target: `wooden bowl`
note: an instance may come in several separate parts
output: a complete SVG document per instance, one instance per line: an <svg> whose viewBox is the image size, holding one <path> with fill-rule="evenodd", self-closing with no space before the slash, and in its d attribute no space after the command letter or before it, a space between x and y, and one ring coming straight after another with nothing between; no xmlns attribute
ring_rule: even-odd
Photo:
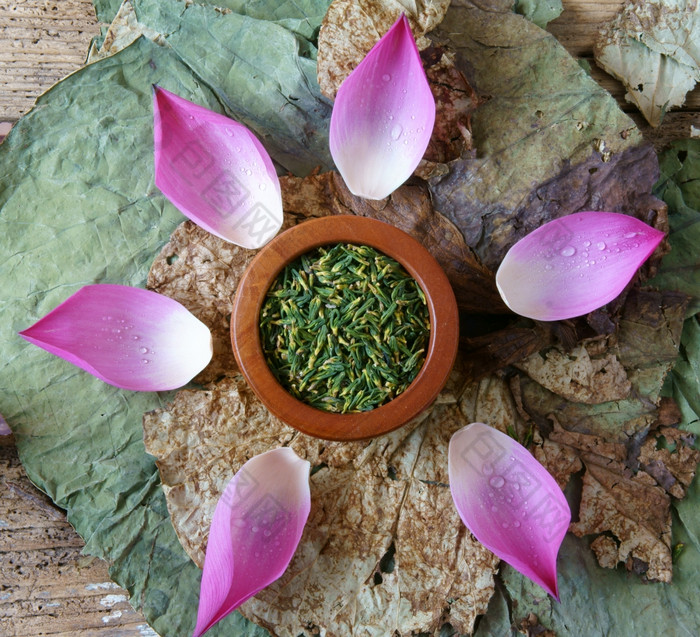
<svg viewBox="0 0 700 637"><path fill-rule="evenodd" d="M384 222L351 215L322 217L304 222L278 235L257 254L243 275L235 295L231 323L231 335L234 354L241 370L253 390L270 411L284 422L305 434L329 440L358 440L385 434L407 423L429 406L444 386L455 361L458 344L459 321L455 297L447 278L437 261L420 243L404 232ZM290 262L317 247L338 243L349 243L370 246L401 263L422 288L426 298L431 325L428 349L424 363L417 376L405 391L392 400L370 411L342 414L319 410L293 397L278 381L269 369L262 350L259 332L259 316L265 297L281 270Z"/></svg>

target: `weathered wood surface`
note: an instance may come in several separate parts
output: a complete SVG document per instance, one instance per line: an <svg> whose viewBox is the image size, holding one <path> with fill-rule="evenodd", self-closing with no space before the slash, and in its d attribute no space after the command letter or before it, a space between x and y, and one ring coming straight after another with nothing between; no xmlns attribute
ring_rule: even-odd
<svg viewBox="0 0 700 637"><path fill-rule="evenodd" d="M155 634L128 604L126 592L110 582L106 563L81 554L83 543L58 509L28 481L21 467L11 437L0 438L0 635L23 637L50 635L54 637L145 637ZM99 31L91 0L20 0L15 2L0 2L0 139L3 134L3 122L11 124L31 108L36 97L83 63L91 40ZM696 88L689 96L684 107L667 115L659 128L651 129L633 107L624 101L624 87L592 64L592 49L599 25L611 19L623 4L623 0L564 0L564 13L548 28L573 55L590 61L595 79L616 97L624 109L631 114L646 136L660 149L672 140L690 136L690 125L700 128L700 89Z"/></svg>

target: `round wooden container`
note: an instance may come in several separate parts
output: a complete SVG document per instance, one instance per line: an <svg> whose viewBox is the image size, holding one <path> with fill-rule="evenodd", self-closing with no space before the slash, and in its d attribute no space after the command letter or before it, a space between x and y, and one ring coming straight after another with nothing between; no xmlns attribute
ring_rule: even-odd
<svg viewBox="0 0 700 637"><path fill-rule="evenodd" d="M234 354L241 370L254 392L272 413L291 426L308 435L330 440L351 440L364 439L387 433L409 422L432 403L445 384L455 361L458 344L459 324L457 307L453 291L440 265L420 243L404 232L384 222L351 215L340 215L309 220L278 235L257 254L243 275L235 294L231 323L231 335ZM370 411L344 414L326 412L312 407L292 396L277 380L270 370L264 357L259 336L259 315L266 294L283 268L301 255L318 247L338 243L349 243L370 246L401 263L422 288L428 305L431 326L429 344L424 364L411 385L396 398Z"/></svg>

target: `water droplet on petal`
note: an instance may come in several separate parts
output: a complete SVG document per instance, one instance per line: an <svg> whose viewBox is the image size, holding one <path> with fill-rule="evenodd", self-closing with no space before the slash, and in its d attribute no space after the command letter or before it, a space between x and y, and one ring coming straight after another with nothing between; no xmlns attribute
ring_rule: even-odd
<svg viewBox="0 0 700 637"><path fill-rule="evenodd" d="M498 507L494 505L494 506L491 507L491 511L494 513L498 512Z"/></svg>
<svg viewBox="0 0 700 637"><path fill-rule="evenodd" d="M492 487L497 488L501 488L503 487L505 483L505 479L501 476L496 475L490 478L489 483Z"/></svg>
<svg viewBox="0 0 700 637"><path fill-rule="evenodd" d="M516 528L519 528L521 524L520 522L516 520L516 521L513 522L513 526Z"/></svg>
<svg viewBox="0 0 700 637"><path fill-rule="evenodd" d="M389 74L385 74L382 76L382 80L386 82L389 82L391 79L391 75Z"/></svg>
<svg viewBox="0 0 700 637"><path fill-rule="evenodd" d="M591 244L591 242L589 241L585 241L583 244L586 248L590 246Z"/></svg>
<svg viewBox="0 0 700 637"><path fill-rule="evenodd" d="M403 131L403 130L401 126L397 124L391 130L390 135L392 139L397 140L399 139Z"/></svg>
<svg viewBox="0 0 700 637"><path fill-rule="evenodd" d="M150 362L150 360L148 359L141 359L141 363L144 364L149 364Z"/></svg>
<svg viewBox="0 0 700 637"><path fill-rule="evenodd" d="M629 232L624 235L624 236L626 239L630 239L636 237L638 233L636 232Z"/></svg>
<svg viewBox="0 0 700 637"><path fill-rule="evenodd" d="M561 250L561 255L567 257L569 257L574 255L576 251L574 247L570 246L567 246Z"/></svg>
<svg viewBox="0 0 700 637"><path fill-rule="evenodd" d="M259 185L259 189L262 191L266 190L266 184L262 182Z"/></svg>
<svg viewBox="0 0 700 637"><path fill-rule="evenodd" d="M601 242L603 241L597 243L597 248L602 251L603 250L605 250L606 246L605 242Z"/></svg>
<svg viewBox="0 0 700 637"><path fill-rule="evenodd" d="M148 352L148 348L144 347L142 347L138 350L143 354L147 354Z"/></svg>

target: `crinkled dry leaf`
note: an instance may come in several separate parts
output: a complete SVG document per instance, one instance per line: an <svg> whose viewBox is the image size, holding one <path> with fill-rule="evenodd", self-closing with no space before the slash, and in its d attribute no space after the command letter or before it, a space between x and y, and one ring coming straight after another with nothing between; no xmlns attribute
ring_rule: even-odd
<svg viewBox="0 0 700 637"><path fill-rule="evenodd" d="M692 446L692 436L675 428L664 427L646 439L636 460L634 448L617 442L606 441L604 437L565 431L553 416L554 430L543 444L536 448L536 456L555 476L561 487L567 483L571 475L585 467L578 521L571 526L571 531L580 537L598 533L591 546L601 566L614 569L620 561L631 571L644 575L646 579L671 582L672 570L670 496L682 498L694 476L700 455ZM657 448L661 437L675 442L675 450ZM635 473L628 467L639 464L640 470Z"/></svg>
<svg viewBox="0 0 700 637"><path fill-rule="evenodd" d="M672 575L670 497L646 474L641 472L633 476L624 476L624 467L615 466L612 470L593 463L588 463L584 474L579 521L571 525L571 530L579 537L591 534L612 533L616 538L595 539L591 546L601 566L613 568L620 562L625 563L628 570L645 575L647 579L670 582Z"/></svg>
<svg viewBox="0 0 700 637"><path fill-rule="evenodd" d="M625 442L628 438L647 431L656 419L661 387L677 356L687 297L674 293L632 289L620 313L616 345L610 349L622 365L632 386L627 398L599 404L572 402L550 391L526 376L521 377L520 383L524 408L543 431L550 430L547 421L548 414L556 414L564 429L599 435L610 441Z"/></svg>
<svg viewBox="0 0 700 637"><path fill-rule="evenodd" d="M651 126L658 126L668 109L684 104L686 95L700 79L700 10L697 0L630 0L612 21L602 29L594 48L595 61L606 71L624 83L628 91L625 98L637 106Z"/></svg>
<svg viewBox="0 0 700 637"><path fill-rule="evenodd" d="M161 45L165 43L164 39L161 34L139 23L133 6L130 0L124 0L119 8L117 13L110 25L99 49L91 49L88 59L90 63L114 54L124 49L140 37L143 36Z"/></svg>
<svg viewBox="0 0 700 637"><path fill-rule="evenodd" d="M592 358L586 346L581 345L566 353L560 346L535 354L517 363L516 366L545 388L573 402L596 404L626 398L630 392L631 384L623 367L614 354L610 353Z"/></svg>
<svg viewBox="0 0 700 637"><path fill-rule="evenodd" d="M677 499L683 498L695 475L699 452L693 448L693 436L684 431L670 427L664 427L659 430L656 438L650 438L642 445L639 456L640 467L655 479L660 486ZM671 448L659 447L659 438L665 439L666 443L670 444Z"/></svg>
<svg viewBox="0 0 700 637"><path fill-rule="evenodd" d="M297 553L284 576L241 607L242 614L276 634L294 637L322 632L327 635L406 635L439 629L449 611L449 621L459 632L470 633L477 615L483 613L493 592L493 576L498 560L472 538L457 518L447 485L446 456L450 435L467 422L455 404L439 404L425 421L369 441L349 443L328 442L301 435L269 414L240 376L232 376L202 390L181 390L170 406L144 415L145 442L148 452L156 456L173 524L186 551L202 566L207 532L217 498L232 475L249 457L275 447L289 446L313 465L311 481L312 510Z"/></svg>
<svg viewBox="0 0 700 637"><path fill-rule="evenodd" d="M442 19L451 0L334 0L329 7L320 29L318 41L318 80L322 93L328 97L333 98L343 81L403 13L408 17L414 36L418 38L436 27Z"/></svg>

